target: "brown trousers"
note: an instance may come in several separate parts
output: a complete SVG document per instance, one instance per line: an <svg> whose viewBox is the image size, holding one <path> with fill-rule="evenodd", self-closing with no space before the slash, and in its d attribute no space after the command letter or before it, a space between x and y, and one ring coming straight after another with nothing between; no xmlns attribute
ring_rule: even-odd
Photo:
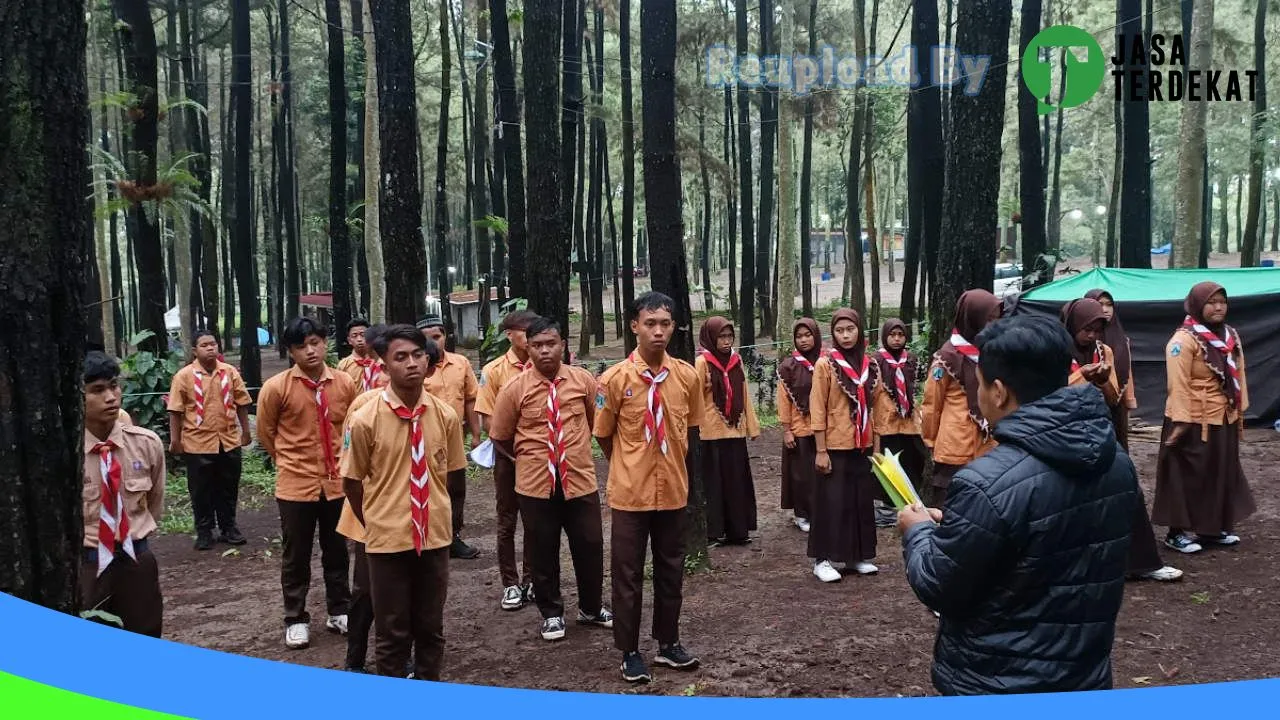
<svg viewBox="0 0 1280 720"><path fill-rule="evenodd" d="M311 621L305 606L311 579L311 560L313 544L318 530L328 615L334 616L348 614L350 599L350 588L348 582L348 555L344 537L337 533L336 528L340 516L343 498L299 502L277 499L282 531L282 550L281 577L286 625Z"/></svg>
<svg viewBox="0 0 1280 720"><path fill-rule="evenodd" d="M682 585L685 559L684 542L686 510L682 508L677 510L636 512L611 510L611 568L615 647L624 652L638 651L642 607L646 545L652 544L653 603L652 636L663 646L679 642L679 618L682 602Z"/></svg>
<svg viewBox="0 0 1280 720"><path fill-rule="evenodd" d="M368 648L369 635L373 625L373 611L370 590L370 579L368 562L364 544L349 540L347 544L352 566L351 591L351 599L348 614L347 656L345 664L346 668L362 668L365 664Z"/></svg>
<svg viewBox="0 0 1280 720"><path fill-rule="evenodd" d="M464 526L464 509L467 487L466 469L447 472L447 487L451 504L452 529L455 536L459 536Z"/></svg>
<svg viewBox="0 0 1280 720"><path fill-rule="evenodd" d="M567 537L577 583L579 609L590 615L598 614L602 604L603 568L603 534L599 496L596 492L571 500L565 500L561 486L557 486L555 495L548 499L519 495L519 502L526 529L526 547L532 547L532 577L537 605L543 618L564 617L564 607L561 593L560 540L562 531Z"/></svg>
<svg viewBox="0 0 1280 720"><path fill-rule="evenodd" d="M79 577L79 584L82 606L86 610L97 609L119 617L127 631L159 638L162 631L163 603L159 582L158 563L150 549L135 548L136 561L120 551L101 576L97 575L98 562L96 548L84 550Z"/></svg>
<svg viewBox="0 0 1280 720"><path fill-rule="evenodd" d="M517 572L515 546L515 538L517 522L520 512L520 506L515 488L516 477L514 464L499 452L495 459L494 475L496 503L497 525L496 550L502 583L505 588L530 582L532 577L531 568L532 564L530 544L526 536L523 548L521 572Z"/></svg>
<svg viewBox="0 0 1280 720"><path fill-rule="evenodd" d="M445 643L443 627L443 612L447 595L449 568L449 547L421 552L367 553L375 628L376 673L383 676L402 677L412 649L415 679L435 681L440 679Z"/></svg>

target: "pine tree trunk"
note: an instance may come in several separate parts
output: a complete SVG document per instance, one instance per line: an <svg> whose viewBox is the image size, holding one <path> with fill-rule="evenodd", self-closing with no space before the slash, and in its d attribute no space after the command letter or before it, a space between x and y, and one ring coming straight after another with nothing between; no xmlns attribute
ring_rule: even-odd
<svg viewBox="0 0 1280 720"><path fill-rule="evenodd" d="M904 271L901 317L909 325L926 312L923 302L917 303L918 296L922 297L936 262L940 225L945 159L942 138L941 90L935 83L930 83L910 94L907 103L907 233L904 244ZM913 0L911 42L914 47L932 47L938 44L938 16L936 3L929 0ZM931 58L921 55L921 77L932 78L939 70L932 67Z"/></svg>
<svg viewBox="0 0 1280 720"><path fill-rule="evenodd" d="M334 324L337 331L333 333L339 357L343 357L351 352L344 330L352 315L352 289L350 283L353 272L346 217L347 197L347 101L345 69L345 33L342 19L341 0L325 0L325 10L328 52L329 171L328 226L330 257L330 280L333 300Z"/></svg>
<svg viewBox="0 0 1280 720"><path fill-rule="evenodd" d="M259 387L262 381L257 330L260 323L260 308L257 277L255 270L251 211L252 195L251 172L252 142L252 96L250 12L249 0L233 0L231 21L232 49L232 77L231 98L234 134L234 221L231 227L232 259L235 272L240 314L240 372L249 387Z"/></svg>
<svg viewBox="0 0 1280 720"><path fill-rule="evenodd" d="M615 331L615 338L625 338L624 325L624 307L621 292L621 284L620 280L622 269L619 263L619 242L613 202L613 186L610 168L606 133L603 138L604 142L601 151L603 158L603 168L606 190L605 195L609 219L610 237L612 250L611 257L611 266L614 279L613 288L613 296Z"/></svg>
<svg viewBox="0 0 1280 720"><path fill-rule="evenodd" d="M383 243L380 231L380 178L379 99L374 27L370 3L366 2L363 9L367 30L363 36L364 50L366 59L364 84L365 88L363 158L363 189L365 201L365 222L364 235L370 287L369 304L370 322L377 323L386 323L386 288Z"/></svg>
<svg viewBox="0 0 1280 720"><path fill-rule="evenodd" d="M479 283L478 330L481 338L488 332L490 312L490 290L493 280L492 276L491 243L489 231L477 222L489 215L487 170L489 150L489 129L488 106L489 90L486 63L480 63L477 68L474 83L472 146L473 152L473 185L471 217L475 235L475 255ZM477 2L474 6L477 45L483 47L488 44L488 34L481 4Z"/></svg>
<svg viewBox="0 0 1280 720"><path fill-rule="evenodd" d="M866 327L875 328L879 326L881 304L879 246L880 229L877 223L876 206L876 179L873 152L873 123L871 111L868 107L866 122L866 148L865 193L868 242L868 257L870 261L870 288L871 302L869 315L863 316Z"/></svg>
<svg viewBox="0 0 1280 720"><path fill-rule="evenodd" d="M621 93L622 177L623 188L622 207L622 267L620 277L624 307L629 311L635 296L634 272L635 264L635 230L634 207L635 185L634 108L632 78L631 25L630 16L631 0L619 0L619 44ZM636 341L628 323L624 322L624 348L629 354L636 346Z"/></svg>
<svg viewBox="0 0 1280 720"><path fill-rule="evenodd" d="M814 98L812 93L805 98L803 139L800 175L800 227L799 231L800 275L802 302L802 312L804 317L812 317L814 304L812 281L813 258L812 253L812 189ZM816 55L818 0L810 0L807 26L808 46L808 53L811 58ZM780 340L790 336L786 335L776 338Z"/></svg>
<svg viewBox="0 0 1280 720"><path fill-rule="evenodd" d="M860 181L862 169L862 150L865 138L869 104L868 93L863 81L859 80L854 100L855 105L849 144L848 160L846 169L845 278L846 293L841 295L849 298L849 304L866 324L867 318L866 294L862 243L861 193L864 184ZM867 57L865 0L853 0L853 22L855 51L858 57Z"/></svg>
<svg viewBox="0 0 1280 720"><path fill-rule="evenodd" d="M290 0L279 0L278 8L281 62L280 93L283 148L280 153L278 200L285 232L286 260L286 282L284 315L288 318L296 317L300 313L301 271L300 243L298 229L294 153L296 148L293 129L291 51L289 11Z"/></svg>
<svg viewBox="0 0 1280 720"><path fill-rule="evenodd" d="M1025 270L1029 270L1047 249L1045 230L1045 198L1042 180L1040 128L1037 107L1038 100L1023 82L1018 82L1018 89L1019 204L1022 239L1022 257ZM1019 44L1019 58L1025 52L1031 41L1041 29L1042 0L1023 0L1021 14Z"/></svg>
<svg viewBox="0 0 1280 720"><path fill-rule="evenodd" d="M1151 193L1149 105L1145 100L1126 97L1123 102L1123 174L1121 186L1119 247L1120 251L1120 266L1128 268L1151 268ZM1117 0L1120 25L1117 32L1123 34L1122 40L1127 47L1131 47L1135 38L1143 37L1141 0ZM1137 64L1128 61L1123 68L1124 72L1145 71L1147 67L1145 62Z"/></svg>
<svg viewBox="0 0 1280 720"><path fill-rule="evenodd" d="M1272 192L1273 200L1273 208L1271 228L1271 236L1270 251L1274 253L1280 251L1280 187L1273 186Z"/></svg>
<svg viewBox="0 0 1280 720"><path fill-rule="evenodd" d="M1217 250L1219 254L1229 254L1229 204L1227 200L1227 195L1229 184L1229 178L1225 169L1217 185L1218 206L1220 210L1218 216L1219 220ZM1206 208L1206 212L1212 212L1212 206Z"/></svg>
<svg viewBox="0 0 1280 720"><path fill-rule="evenodd" d="M1171 261L1171 267L1196 268L1200 249L1203 206L1204 155L1206 146L1205 125L1208 106L1206 101L1185 100L1182 104L1181 124L1178 143L1179 149L1176 194L1176 217L1173 240L1175 259ZM1212 64L1213 0L1199 0L1194 7L1190 37L1190 50L1187 69L1207 70Z"/></svg>
<svg viewBox="0 0 1280 720"><path fill-rule="evenodd" d="M771 295L771 273L772 239L775 226L774 204L775 143L777 131L777 111L778 95L776 87L766 84L760 93L760 195L755 253L755 266L754 273L760 317L760 336L767 336L773 328L773 299ZM760 20L761 56L776 55L773 0L759 0Z"/></svg>
<svg viewBox="0 0 1280 720"><path fill-rule="evenodd" d="M497 116L501 127L504 179L508 228L506 237L507 257L503 266L508 269L505 281L513 297L527 297L527 286L524 273L527 237L524 165L515 72L513 63L506 0L489 0L491 28L493 35L493 54L495 78L498 94Z"/></svg>
<svg viewBox="0 0 1280 720"><path fill-rule="evenodd" d="M448 239L449 235L449 214L446 189L448 146L448 133L451 97L449 32L448 19L450 6L448 0L440 0L438 5L439 19L438 29L441 52L441 91L437 130L434 216L435 244L435 254L438 294L447 337L454 336L450 301L455 279L449 271ZM393 322L412 322L412 317L402 319L389 312Z"/></svg>
<svg viewBox="0 0 1280 720"><path fill-rule="evenodd" d="M591 217L592 231L591 236L594 240L592 255L593 260L590 284L590 293L592 300L591 326L596 346L604 344L605 340L603 298L604 288L603 229L603 201L601 197L602 168L606 131L603 111L604 71L604 12L602 3L593 3L593 37L595 45L595 52L592 64L592 74L595 78L593 96L592 131L595 136L596 149L591 153L595 161L591 176L593 187L592 194L595 204L595 210Z"/></svg>
<svg viewBox="0 0 1280 720"><path fill-rule="evenodd" d="M781 98L777 113L779 156L778 170L779 220L777 263L778 290L776 294L776 310L773 337L780 342L790 337L795 314L796 272L795 186L793 152L791 135L792 112L787 98ZM785 2L784 15L780 45L781 51L788 54L794 50L793 28L796 24L796 2Z"/></svg>
<svg viewBox="0 0 1280 720"><path fill-rule="evenodd" d="M729 180L724 187L727 201L725 224L727 238L726 259L729 285L728 290L731 317L739 318L737 271L738 264L736 252L738 213L736 189L739 183L737 161L736 132L733 102L733 87L726 85L724 92L724 117L722 127L722 154L725 165L729 167Z"/></svg>
<svg viewBox="0 0 1280 720"><path fill-rule="evenodd" d="M1245 193L1244 186L1244 176L1241 174L1236 176L1235 207L1235 246L1238 253L1242 248L1243 231L1242 201Z"/></svg>
<svg viewBox="0 0 1280 720"><path fill-rule="evenodd" d="M1113 103L1114 141L1113 168L1107 212L1105 263L1108 268L1117 267L1118 255L1117 221L1119 216L1120 194L1123 171L1123 128L1122 103L1117 101ZM1024 258L1024 264L1030 259Z"/></svg>
<svg viewBox="0 0 1280 720"><path fill-rule="evenodd" d="M1059 103L1056 114L1056 121L1053 140L1052 169L1052 176L1046 220L1046 245L1050 253L1056 256L1061 254L1061 229L1063 214L1061 207L1061 186L1062 140L1064 121L1064 108ZM1069 51L1064 49L1050 48L1051 58L1055 52L1062 52L1062 66L1059 70L1060 83L1057 97L1059 101L1065 96L1066 80L1066 55Z"/></svg>
<svg viewBox="0 0 1280 720"><path fill-rule="evenodd" d="M741 263L738 332L738 341L741 346L751 346L755 344L756 268L756 255L753 222L752 154L749 91L744 79L740 77L737 88L737 128L739 155L739 207L741 223ZM746 0L735 0L736 36L737 54L740 58L748 53L748 21Z"/></svg>
<svg viewBox="0 0 1280 720"><path fill-rule="evenodd" d="M703 288L703 312L711 312L714 308L714 296L712 291L710 266L711 262L711 217L712 209L710 179L706 161L706 121L704 109L699 105L698 114L698 146L699 174L702 193L702 201L699 234L700 261L702 266L701 281Z"/></svg>

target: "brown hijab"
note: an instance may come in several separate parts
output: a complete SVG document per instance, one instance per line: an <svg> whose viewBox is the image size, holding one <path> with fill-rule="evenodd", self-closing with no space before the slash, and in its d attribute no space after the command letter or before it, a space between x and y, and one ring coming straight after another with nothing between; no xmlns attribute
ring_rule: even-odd
<svg viewBox="0 0 1280 720"><path fill-rule="evenodd" d="M1065 305L1061 314L1063 324L1072 338L1071 352L1074 359L1081 366L1090 364L1094 362L1094 353L1098 351L1096 344L1091 347L1087 346L1083 347L1079 346L1075 339L1078 332L1092 323L1103 319L1105 327L1105 312L1103 306L1097 300L1089 298L1081 298L1072 301Z"/></svg>
<svg viewBox="0 0 1280 720"><path fill-rule="evenodd" d="M1184 308L1191 319L1207 328L1223 342L1233 346L1232 354L1238 368L1240 353L1239 337L1234 329L1224 323L1211 325L1204 320L1204 307L1212 296L1220 292L1226 297L1225 289L1219 284L1211 281L1206 281L1193 286L1184 303ZM1192 328L1187 328L1196 338L1202 349L1202 356L1211 369L1220 379L1224 393L1234 407L1238 395L1228 366L1226 353L1211 344Z"/></svg>
<svg viewBox="0 0 1280 720"><path fill-rule="evenodd" d="M855 373L860 373L862 368L865 354L866 338L859 314L851 309L843 308L835 311L831 320L832 340L832 349L837 350L853 369ZM835 337L834 329L841 320L848 320L855 324L859 330L858 339L853 348L840 347ZM854 382L837 366L832 368L835 376L842 389L852 402L857 396L858 388ZM875 379L878 375L876 364L872 362L867 382L864 385L864 389L868 394L875 384Z"/></svg>
<svg viewBox="0 0 1280 720"><path fill-rule="evenodd" d="M745 384L745 375L740 355L734 351L720 352L717 347L717 341L720 334L725 328L733 329L734 325L730 320L716 315L707 319L701 327L699 340L704 356L708 360L707 365L710 376L711 391L713 402L730 427L736 427L743 413L746 389Z"/></svg>
<svg viewBox="0 0 1280 720"><path fill-rule="evenodd" d="M779 365L777 373L797 410L806 417L809 415L809 404L813 372L792 355L788 355ZM819 325L812 318L800 318L793 327L793 345L798 330L804 326L814 336L814 345L810 351L801 355L812 365L818 361L822 351L822 336Z"/></svg>
<svg viewBox="0 0 1280 720"><path fill-rule="evenodd" d="M993 311L1001 308L1001 301L988 291L981 289L973 289L965 292L958 298L953 330L971 344L975 344L977 336L986 325ZM985 424L978 403L978 391L977 364L965 358L949 339L935 355L935 359L941 362L946 372L963 385L966 395L970 417L981 426Z"/></svg>
<svg viewBox="0 0 1280 720"><path fill-rule="evenodd" d="M880 329L880 341L882 350L890 355L896 361L900 361L905 357L907 362L902 367L905 380L905 397L901 397L895 379L897 371L879 351L875 357L880 377L895 400L900 412L905 408L904 417L910 417L914 409L916 386L917 361L906 347L896 352L888 348L887 341L888 335L895 330L900 330L910 338L909 332L904 322L897 318L888 318Z"/></svg>
<svg viewBox="0 0 1280 720"><path fill-rule="evenodd" d="M1131 366L1131 355L1129 339L1125 333L1116 308L1114 296L1108 291L1104 289L1094 289L1085 294L1085 298L1101 301L1104 296L1113 302L1113 314L1104 331L1102 341L1112 350L1114 366L1122 393L1130 382Z"/></svg>

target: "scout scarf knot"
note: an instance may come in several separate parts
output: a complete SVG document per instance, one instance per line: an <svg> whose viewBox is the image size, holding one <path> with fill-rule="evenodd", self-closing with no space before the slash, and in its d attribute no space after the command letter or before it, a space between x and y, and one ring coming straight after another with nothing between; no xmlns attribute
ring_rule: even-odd
<svg viewBox="0 0 1280 720"><path fill-rule="evenodd" d="M893 371L894 384L890 387L890 393L894 399L898 415L903 418L911 417L914 404L914 398L908 390L907 380L905 371L912 356L907 352L903 351L900 358L895 358L886 348L880 348L879 353L879 358L887 367Z"/></svg>
<svg viewBox="0 0 1280 720"><path fill-rule="evenodd" d="M383 371L383 365L377 358L356 358L355 363L362 368L361 377L361 388L362 392L367 392L377 387L377 380Z"/></svg>
<svg viewBox="0 0 1280 720"><path fill-rule="evenodd" d="M735 382L731 378L739 379L743 376L741 356L735 351L730 351L727 363L721 363L714 353L704 349L699 352L706 362L719 372L720 378L720 387L712 395L723 395L722 402L717 403L717 409L730 427L736 427L743 413L744 403L743 399L735 393L734 388ZM711 381L715 382L714 372ZM735 375L734 370L739 370Z"/></svg>
<svg viewBox="0 0 1280 720"><path fill-rule="evenodd" d="M429 475L426 458L425 440L420 420L426 409L426 405L420 405L413 409L404 406L392 407L390 398L384 390L383 399L398 417L411 423L408 444L408 448L411 461L410 474L410 496L411 514L414 548L419 555L426 549L429 514Z"/></svg>
<svg viewBox="0 0 1280 720"><path fill-rule="evenodd" d="M113 451L119 448L113 441L98 442L92 447L91 452L98 455L102 479L102 487L99 520L98 569L96 575L100 576L114 559L117 548L122 548L129 557L137 560L132 539L130 535L128 518L124 508L122 488L122 469L118 458Z"/></svg>

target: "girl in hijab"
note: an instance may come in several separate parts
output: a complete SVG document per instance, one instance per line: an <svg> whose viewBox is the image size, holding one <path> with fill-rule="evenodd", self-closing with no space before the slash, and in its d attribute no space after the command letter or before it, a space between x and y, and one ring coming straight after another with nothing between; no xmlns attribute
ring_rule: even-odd
<svg viewBox="0 0 1280 720"><path fill-rule="evenodd" d="M1137 408L1137 404L1132 371L1132 358L1130 341L1116 312L1114 298L1110 292L1104 289L1095 289L1086 293L1085 297L1099 302L1108 321L1101 338L1102 342L1112 350L1114 357L1114 367L1122 398L1113 408L1113 418L1118 442L1127 452L1128 448L1129 414L1132 410Z"/></svg>
<svg viewBox="0 0 1280 720"><path fill-rule="evenodd" d="M1086 296L1064 306L1063 323L1074 340L1072 369L1068 384L1091 382L1101 389L1106 400L1113 409L1113 423L1116 415L1113 408L1125 406L1126 395L1118 379L1121 365L1115 350L1104 338L1117 338L1110 332L1114 321L1114 307L1110 312L1100 300ZM1139 486L1140 501L1136 507L1131 532L1131 539L1128 560L1128 576L1133 579L1149 579L1166 582L1179 580L1183 574L1181 570L1164 564L1159 554L1158 546L1145 504L1145 498ZM1123 442L1117 424L1117 440L1127 452L1127 444ZM1125 343L1126 353L1124 364L1128 365L1127 338L1120 336L1119 340ZM1095 291L1109 298L1107 291ZM1127 411L1123 419L1127 424Z"/></svg>
<svg viewBox="0 0 1280 720"><path fill-rule="evenodd" d="M987 422L982 416L978 403L978 350L974 344L978 335L985 326L1001 316L1001 302L992 293L981 289L967 290L959 298L950 339L935 354L926 385L921 411L923 441L931 448L934 464L931 506L939 508L943 507L951 478L960 468L995 447Z"/></svg>
<svg viewBox="0 0 1280 720"><path fill-rule="evenodd" d="M1241 542L1233 531L1236 524L1253 513L1256 507L1239 459L1240 434L1248 401L1244 354L1239 334L1226 323L1228 300L1224 288L1213 281L1195 285L1185 300L1186 319L1167 344L1166 357L1168 394L1157 471L1157 484L1151 519L1169 528L1165 545L1182 553L1198 552L1205 544L1229 546Z"/></svg>
<svg viewBox="0 0 1280 720"><path fill-rule="evenodd" d="M906 325L899 318L888 318L880 330L880 347L875 358L881 380L877 389L873 409L873 421L878 440L877 450L900 454L900 463L919 492L924 467L925 449L921 440L920 415L916 400L916 377L918 362L907 348L909 338ZM888 502L881 488L880 497L884 502ZM892 519L896 521L896 512Z"/></svg>
<svg viewBox="0 0 1280 720"><path fill-rule="evenodd" d="M708 540L710 544L728 544L741 545L750 542L749 532L757 529L757 516L754 488L746 442L759 436L759 425L748 392L742 358L734 348L735 332L733 322L721 317L711 317L706 320L699 333L700 349L694 368L703 382L703 416L699 421L702 449L702 470L706 491Z"/></svg>
<svg viewBox="0 0 1280 720"><path fill-rule="evenodd" d="M784 446L782 460L781 508L793 510L793 523L803 532L810 532L811 505L815 468L815 444L810 422L810 395L815 367L822 352L822 335L817 322L809 318L801 318L793 327L793 352L780 362L777 371L778 378L777 399L779 421L784 429Z"/></svg>
<svg viewBox="0 0 1280 720"><path fill-rule="evenodd" d="M876 533L873 502L877 483L872 473L869 457L876 441L871 413L878 377L878 367L865 352L865 339L859 315L849 308L834 312L832 323L833 348L821 355L815 366L810 397L810 424L815 436L815 477L808 554L814 561L813 574L823 582L838 582L843 575L832 564L839 563L861 575L877 573L878 568L870 562L876 555Z"/></svg>

